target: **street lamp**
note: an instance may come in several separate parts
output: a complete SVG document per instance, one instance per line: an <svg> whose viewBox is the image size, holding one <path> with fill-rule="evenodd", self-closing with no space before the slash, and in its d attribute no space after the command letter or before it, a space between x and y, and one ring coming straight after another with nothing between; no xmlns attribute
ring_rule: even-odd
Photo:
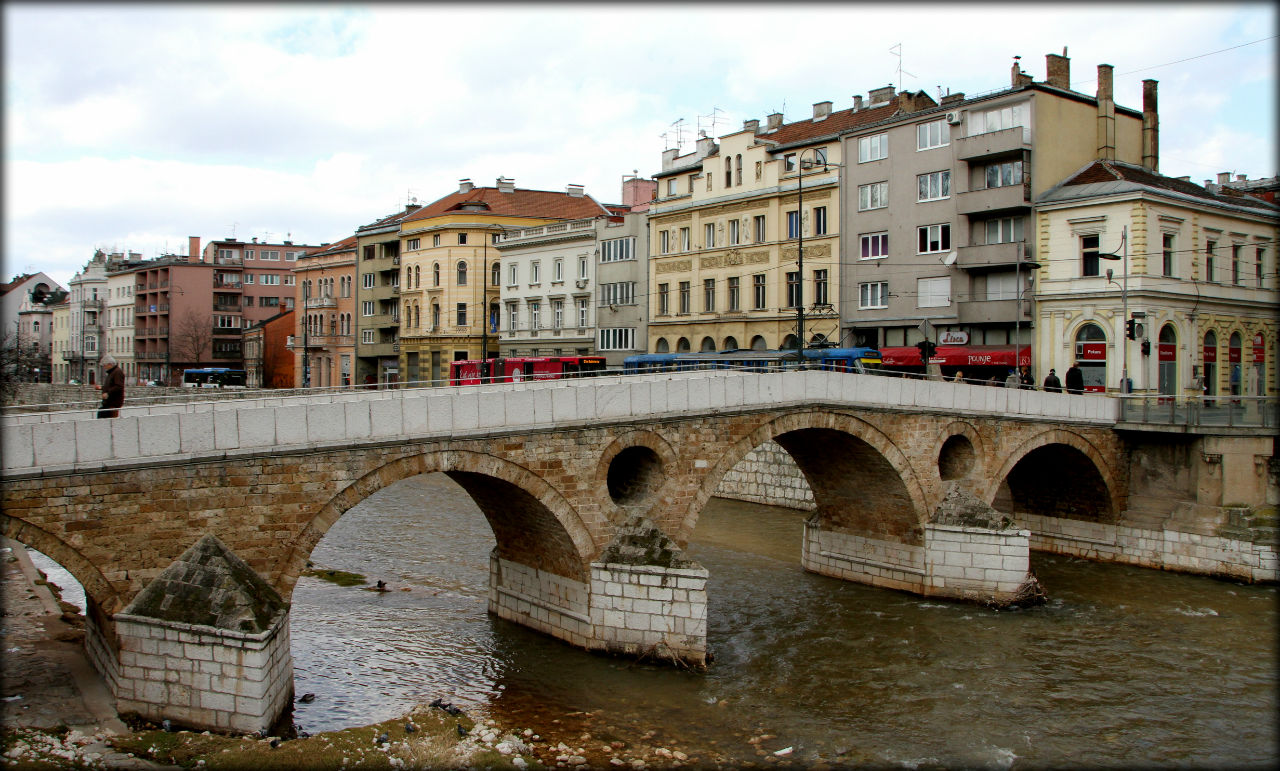
<svg viewBox="0 0 1280 771"><path fill-rule="evenodd" d="M302 368L302 384L305 389L310 387L310 371L308 349L308 339L309 317L308 310L311 278L307 276L302 283L303 296L302 313L303 335Z"/></svg>
<svg viewBox="0 0 1280 771"><path fill-rule="evenodd" d="M1122 249L1121 254L1111 253L1097 253L1100 259L1122 262L1122 317L1125 322L1125 331L1122 340L1122 355L1121 392L1127 394L1131 391L1127 368L1128 358L1128 333L1129 315L1127 309L1127 280L1128 276L1127 261L1127 224L1122 230Z"/></svg>
<svg viewBox="0 0 1280 771"><path fill-rule="evenodd" d="M810 161L810 168L817 167L820 158L823 171L827 171L832 166L840 168L840 164L827 164L825 152L819 153L822 148L804 148L797 155L797 254L798 278L796 298L797 318L797 339L796 358L800 361L805 344L804 288L803 258L803 174L805 166L804 155L806 150L812 151L816 157Z"/></svg>

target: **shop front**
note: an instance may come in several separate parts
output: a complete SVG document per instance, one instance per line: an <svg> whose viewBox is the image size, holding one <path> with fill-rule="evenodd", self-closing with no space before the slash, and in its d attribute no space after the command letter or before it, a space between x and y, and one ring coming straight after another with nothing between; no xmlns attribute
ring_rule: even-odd
<svg viewBox="0 0 1280 771"><path fill-rule="evenodd" d="M958 374L964 381L997 381L1002 386L1011 369L1031 365L1030 346L1023 346L1015 353L1015 345L977 346L961 346L939 345L929 363L940 365L943 378L954 380ZM912 346L880 348L882 360L881 369L893 373L925 375L926 369L919 349Z"/></svg>

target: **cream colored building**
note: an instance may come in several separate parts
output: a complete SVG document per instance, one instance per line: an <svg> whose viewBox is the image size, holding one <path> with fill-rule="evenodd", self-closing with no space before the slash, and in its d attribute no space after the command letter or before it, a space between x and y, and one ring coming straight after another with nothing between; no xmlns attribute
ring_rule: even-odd
<svg viewBox="0 0 1280 771"><path fill-rule="evenodd" d="M1036 323L1035 356L1039 373L1054 368L1060 378L1073 363L1081 367L1089 390L1121 391L1122 370L1127 369L1133 392L1172 395L1274 395L1277 391L1277 247L1280 208L1259 199L1226 191L1212 192L1183 178L1169 178L1134 164L1102 160L1089 163L1037 199L1038 271L1034 299ZM1126 338L1125 306L1135 326L1135 340Z"/></svg>

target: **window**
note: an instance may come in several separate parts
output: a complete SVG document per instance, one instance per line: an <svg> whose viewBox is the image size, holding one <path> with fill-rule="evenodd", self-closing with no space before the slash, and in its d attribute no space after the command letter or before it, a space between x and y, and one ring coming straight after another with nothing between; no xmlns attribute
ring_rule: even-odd
<svg viewBox="0 0 1280 771"><path fill-rule="evenodd" d="M1215 281L1215 275L1216 241L1211 240L1206 242L1206 263L1205 280L1209 282Z"/></svg>
<svg viewBox="0 0 1280 771"><path fill-rule="evenodd" d="M255 283L255 274L249 273L244 273L243 276L243 283L246 285L251 285Z"/></svg>
<svg viewBox="0 0 1280 771"><path fill-rule="evenodd" d="M634 238L622 238L602 241L601 245L600 262L607 263L631 260L635 260L634 247ZM580 277L585 277L585 270L580 270ZM585 268L585 262L580 264L580 268Z"/></svg>
<svg viewBox="0 0 1280 771"><path fill-rule="evenodd" d="M563 259L556 259L553 264L553 282L563 282Z"/></svg>
<svg viewBox="0 0 1280 771"><path fill-rule="evenodd" d="M767 301L766 275L762 274L755 274L753 277L753 307L757 310L765 309Z"/></svg>
<svg viewBox="0 0 1280 771"><path fill-rule="evenodd" d="M726 157L725 162L725 173L724 186L727 188L732 186L732 157Z"/></svg>
<svg viewBox="0 0 1280 771"><path fill-rule="evenodd" d="M679 229L680 243L680 248L682 252L688 252L691 248L691 232L689 227L683 227Z"/></svg>
<svg viewBox="0 0 1280 771"><path fill-rule="evenodd" d="M412 251L420 249L420 238L412 238L407 240L406 245L406 251Z"/></svg>
<svg viewBox="0 0 1280 771"><path fill-rule="evenodd" d="M250 295L243 296L243 307L252 307L254 304L254 296Z"/></svg>
<svg viewBox="0 0 1280 771"><path fill-rule="evenodd" d="M362 316L371 317L375 315L375 303L372 301L362 301Z"/></svg>
<svg viewBox="0 0 1280 771"><path fill-rule="evenodd" d="M598 349L602 351L619 350L630 350L634 349L635 332L634 328L606 328L599 330L599 342Z"/></svg>
<svg viewBox="0 0 1280 771"><path fill-rule="evenodd" d="M949 145L949 126L943 119L927 123L919 124L917 128L917 150L924 150Z"/></svg>
<svg viewBox="0 0 1280 771"><path fill-rule="evenodd" d="M887 134L880 134L868 137L863 137L859 139L859 163L874 161L883 159L887 157Z"/></svg>
<svg viewBox="0 0 1280 771"><path fill-rule="evenodd" d="M273 251L263 250L260 256L260 260L279 261L280 259L280 251L271 250Z"/></svg>
<svg viewBox="0 0 1280 771"><path fill-rule="evenodd" d="M461 302L456 304L456 325L462 327L467 326L467 303Z"/></svg>
<svg viewBox="0 0 1280 771"><path fill-rule="evenodd" d="M457 286L467 286L467 272L468 270L467 263L463 261L459 261L457 264Z"/></svg>
<svg viewBox="0 0 1280 771"><path fill-rule="evenodd" d="M887 282L872 282L859 284L859 309L887 308L888 295Z"/></svg>
<svg viewBox="0 0 1280 771"><path fill-rule="evenodd" d="M1019 242L1023 240L1023 218L1019 217L999 218L985 221L985 230L986 244L994 244Z"/></svg>
<svg viewBox="0 0 1280 771"><path fill-rule="evenodd" d="M579 328L585 328L588 323L588 301L584 298L577 298L575 302L577 310L577 324Z"/></svg>
<svg viewBox="0 0 1280 771"><path fill-rule="evenodd" d="M437 303L433 303L431 307L431 317L430 321L432 330L438 330L441 325L441 306Z"/></svg>
<svg viewBox="0 0 1280 771"><path fill-rule="evenodd" d="M1082 276L1100 276L1099 244L1100 236L1096 234L1090 234L1080 236L1082 264Z"/></svg>
<svg viewBox="0 0 1280 771"><path fill-rule="evenodd" d="M669 315L669 284L661 282L658 286L658 304L657 315L662 316Z"/></svg>
<svg viewBox="0 0 1280 771"><path fill-rule="evenodd" d="M667 195L672 196L677 194L677 178L669 178L667 181Z"/></svg>
<svg viewBox="0 0 1280 771"><path fill-rule="evenodd" d="M371 245L366 245L368 246L363 247L363 251L364 259L369 260L374 259L375 255L375 246Z"/></svg>
<svg viewBox="0 0 1280 771"><path fill-rule="evenodd" d="M563 300L552 300L553 320L553 329L560 329L563 327L564 305Z"/></svg>
<svg viewBox="0 0 1280 771"><path fill-rule="evenodd" d="M728 225L728 245L738 245L740 242L740 222L737 218L729 220Z"/></svg>
<svg viewBox="0 0 1280 771"><path fill-rule="evenodd" d="M1241 277L1240 266L1240 258L1243 247L1241 244L1232 244L1232 261L1231 265L1232 279L1232 284L1239 285Z"/></svg>
<svg viewBox="0 0 1280 771"><path fill-rule="evenodd" d="M660 254L666 254L670 253L670 232L665 230L664 230L659 233L660 239Z"/></svg>
<svg viewBox="0 0 1280 771"><path fill-rule="evenodd" d="M1175 234L1171 233L1162 233L1162 275L1168 277L1173 277L1175 274Z"/></svg>
<svg viewBox="0 0 1280 771"><path fill-rule="evenodd" d="M990 164L985 167L986 188L996 188L1015 185L1021 185L1023 181L1023 171L1022 162L1020 160Z"/></svg>
<svg viewBox="0 0 1280 771"><path fill-rule="evenodd" d="M433 247L439 247L441 244L441 235L435 234L433 237Z"/></svg>
<svg viewBox="0 0 1280 771"><path fill-rule="evenodd" d="M530 328L535 330L540 328L540 301L528 301L530 324Z"/></svg>
<svg viewBox="0 0 1280 771"><path fill-rule="evenodd" d="M280 276L277 274L262 274L260 283L263 285L280 285Z"/></svg>
<svg viewBox="0 0 1280 771"><path fill-rule="evenodd" d="M578 262L578 279L584 279L588 278L588 269L587 258L584 256L580 256Z"/></svg>
<svg viewBox="0 0 1280 771"><path fill-rule="evenodd" d="M690 299L691 289L691 285L689 281L683 281L679 283L679 295L678 299L679 305L678 314L686 315L690 313L691 297Z"/></svg>
<svg viewBox="0 0 1280 771"><path fill-rule="evenodd" d="M716 303L716 282L714 278L704 279L704 312L714 312Z"/></svg>
<svg viewBox="0 0 1280 771"><path fill-rule="evenodd" d="M440 265L437 263L433 263L432 270L432 282L434 287L440 287ZM417 286L420 287L420 276L417 282Z"/></svg>
<svg viewBox="0 0 1280 771"><path fill-rule="evenodd" d="M259 303L260 306L265 307L279 307L280 301L280 297L261 297ZM245 299L251 299L250 297Z"/></svg>
<svg viewBox="0 0 1280 771"><path fill-rule="evenodd" d="M635 282L619 282L615 283L599 284L599 296L601 305L632 305L635 301Z"/></svg>
<svg viewBox="0 0 1280 771"><path fill-rule="evenodd" d="M800 304L800 286L799 273L795 271L786 273L786 307L791 308L797 308Z"/></svg>
<svg viewBox="0 0 1280 771"><path fill-rule="evenodd" d="M766 241L766 215L756 215L754 218L754 241L757 243L762 243Z"/></svg>
<svg viewBox="0 0 1280 771"><path fill-rule="evenodd" d="M687 179L687 192L691 195L694 191L695 181L698 175L694 174L690 174Z"/></svg>
<svg viewBox="0 0 1280 771"><path fill-rule="evenodd" d="M508 312L508 331L515 331L519 328L518 321L519 316L518 314L519 308L518 303L512 303L507 304Z"/></svg>
<svg viewBox="0 0 1280 771"><path fill-rule="evenodd" d="M728 286L728 311L736 311L740 310L740 278L735 276L727 278Z"/></svg>
<svg viewBox="0 0 1280 771"><path fill-rule="evenodd" d="M944 199L950 197L950 170L918 175L918 202Z"/></svg>
<svg viewBox="0 0 1280 771"><path fill-rule="evenodd" d="M827 232L827 210L825 206L819 206L812 209L813 225L812 231L815 236L825 235Z"/></svg>
<svg viewBox="0 0 1280 771"><path fill-rule="evenodd" d="M239 328L239 317L231 316L217 315L215 318L216 327L223 329L232 329ZM87 338L86 343L87 341L92 338Z"/></svg>
<svg viewBox="0 0 1280 771"><path fill-rule="evenodd" d="M362 338L361 342L364 344L373 344L375 341L374 330L370 329L366 329L362 331Z"/></svg>
<svg viewBox="0 0 1280 771"><path fill-rule="evenodd" d="M742 158L741 154L735 155L735 186L742 186Z"/></svg>
<svg viewBox="0 0 1280 771"><path fill-rule="evenodd" d="M1264 271L1265 249L1260 246L1255 249L1256 260L1255 261L1255 276L1259 289L1264 286L1265 269Z"/></svg>
<svg viewBox="0 0 1280 771"><path fill-rule="evenodd" d="M967 134L971 136L1020 126L1024 126L1024 137L1027 133L1024 120L1025 110L1022 105L1014 105L982 111L969 111L967 117Z"/></svg>
<svg viewBox="0 0 1280 771"><path fill-rule="evenodd" d="M814 270L815 293L814 296L814 304L819 305L829 305L828 280L828 272L826 269Z"/></svg>
<svg viewBox="0 0 1280 771"><path fill-rule="evenodd" d="M540 284L540 261L534 261L530 263L530 284L535 285Z"/></svg>
<svg viewBox="0 0 1280 771"><path fill-rule="evenodd" d="M860 211L887 207L888 182L882 182L858 186L859 202L858 207Z"/></svg>
<svg viewBox="0 0 1280 771"><path fill-rule="evenodd" d="M468 233L458 233L458 245L466 245L468 242Z"/></svg>
<svg viewBox="0 0 1280 771"><path fill-rule="evenodd" d="M945 223L933 225L918 227L918 254L947 251L951 248L950 237L950 224Z"/></svg>
<svg viewBox="0 0 1280 771"><path fill-rule="evenodd" d="M299 251L290 251L285 253L285 261L296 261L297 258L303 254Z"/></svg>
<svg viewBox="0 0 1280 771"><path fill-rule="evenodd" d="M712 248L716 246L716 228L714 223L708 223L704 225L704 248Z"/></svg>
<svg viewBox="0 0 1280 771"><path fill-rule="evenodd" d="M796 170L796 160L797 156L796 153L789 153L784 155L784 171L790 172Z"/></svg>
<svg viewBox="0 0 1280 771"><path fill-rule="evenodd" d="M362 287L366 289L374 288L375 284L375 275L372 273L364 273L362 276Z"/></svg>
<svg viewBox="0 0 1280 771"><path fill-rule="evenodd" d="M787 239L797 238L799 235L799 211L787 211L786 216Z"/></svg>
<svg viewBox="0 0 1280 771"><path fill-rule="evenodd" d="M250 249L246 249L244 253L246 260L251 260L255 258L255 250ZM293 252L289 254L294 254Z"/></svg>
<svg viewBox="0 0 1280 771"><path fill-rule="evenodd" d="M921 308L938 307L945 307L950 305L950 277L925 278L917 279L917 307Z"/></svg>
<svg viewBox="0 0 1280 771"><path fill-rule="evenodd" d="M888 232L862 234L860 237L860 259L880 259L888 256Z"/></svg>
<svg viewBox="0 0 1280 771"><path fill-rule="evenodd" d="M986 276L986 300L1017 300L1016 273L1003 273L997 274L993 273Z"/></svg>

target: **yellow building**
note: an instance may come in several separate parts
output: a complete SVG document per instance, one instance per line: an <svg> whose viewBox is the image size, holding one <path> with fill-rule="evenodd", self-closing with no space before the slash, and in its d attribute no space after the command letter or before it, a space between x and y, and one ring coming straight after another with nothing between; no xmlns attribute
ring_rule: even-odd
<svg viewBox="0 0 1280 771"><path fill-rule="evenodd" d="M563 192L518 189L510 179L498 178L495 187L477 187L463 179L457 191L419 209L400 223L401 276L400 281L399 367L402 381L412 382L429 381L437 385L447 380L449 361L480 358L484 349L489 357L497 356L500 288L500 256L493 241L506 230L609 214L608 210L575 184Z"/></svg>
<svg viewBox="0 0 1280 771"><path fill-rule="evenodd" d="M1118 392L1126 370L1134 392L1168 395L1274 395L1277 388L1277 245L1280 208L1252 196L1198 186L1185 177L1169 178L1138 165L1100 159L1085 166L1037 199L1038 273L1034 301L1036 317L1036 368L1043 374L1054 368L1060 378L1073 363L1083 371L1085 390ZM1133 337L1126 335L1131 320Z"/></svg>

